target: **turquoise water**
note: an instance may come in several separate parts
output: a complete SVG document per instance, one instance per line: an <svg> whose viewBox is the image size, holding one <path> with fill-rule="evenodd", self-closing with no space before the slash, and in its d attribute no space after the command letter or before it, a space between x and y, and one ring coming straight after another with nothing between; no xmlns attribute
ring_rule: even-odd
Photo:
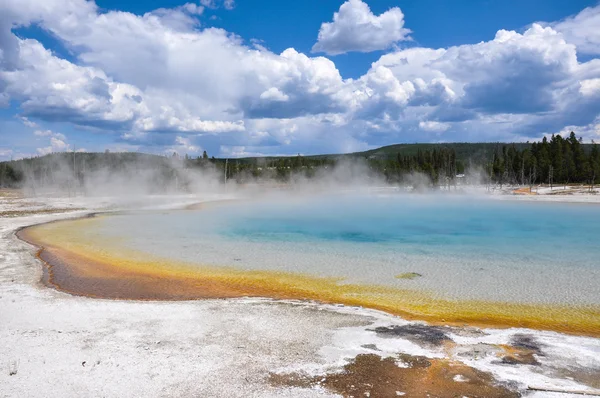
<svg viewBox="0 0 600 398"><path fill-rule="evenodd" d="M102 223L103 234L122 236L125 245L157 255L203 264L235 266L240 268L279 270L325 276L345 277L347 282L383 285L427 290L441 296L526 302L579 303L600 304L600 205L527 202L452 195L352 195L275 197L261 201L214 206L204 210L133 213L105 218ZM408 281L394 278L404 272L417 272L424 277Z"/></svg>
<svg viewBox="0 0 600 398"><path fill-rule="evenodd" d="M218 216L226 222L215 230L227 238L254 241L318 243L331 242L345 242L368 250L385 248L410 253L477 256L516 255L524 262L533 262L537 259L563 266L600 266L600 206L546 203L517 202L437 196L361 196L336 196L302 201L290 200L286 202L264 203L228 210Z"/></svg>

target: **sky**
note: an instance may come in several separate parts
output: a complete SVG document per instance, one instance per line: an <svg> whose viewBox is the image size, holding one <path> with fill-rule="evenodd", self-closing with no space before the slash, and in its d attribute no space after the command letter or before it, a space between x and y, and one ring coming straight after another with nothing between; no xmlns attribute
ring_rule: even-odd
<svg viewBox="0 0 600 398"><path fill-rule="evenodd" d="M131 151L198 156L206 150L210 156L230 157L354 152L397 143L434 142L522 142L574 131L587 142L600 141L600 2L584 0L346 0L307 0L299 1L263 0L0 0L0 161L63 151Z"/></svg>

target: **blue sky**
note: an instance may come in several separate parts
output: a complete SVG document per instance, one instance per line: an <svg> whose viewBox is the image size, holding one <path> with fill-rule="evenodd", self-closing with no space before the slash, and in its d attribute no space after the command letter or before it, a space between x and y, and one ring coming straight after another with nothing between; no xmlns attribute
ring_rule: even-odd
<svg viewBox="0 0 600 398"><path fill-rule="evenodd" d="M210 155L231 157L257 155L329 153L355 151L400 142L501 141L525 141L574 130L587 141L600 138L600 5L596 1L528 0L513 1L471 0L456 1L432 0L313 0L300 2L225 0L157 0L135 1L99 0L2 0L0 7L0 159L34 156L57 151L86 150L140 151L165 154L175 152L197 156L207 149Z"/></svg>

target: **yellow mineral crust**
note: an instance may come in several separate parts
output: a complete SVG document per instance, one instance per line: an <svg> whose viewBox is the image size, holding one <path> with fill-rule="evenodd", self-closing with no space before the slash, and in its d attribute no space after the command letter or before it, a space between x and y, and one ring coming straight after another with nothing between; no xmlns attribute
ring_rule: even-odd
<svg viewBox="0 0 600 398"><path fill-rule="evenodd" d="M600 337L600 305L576 306L495 302L472 300L448 300L423 291L371 285L340 283L341 279L318 277L305 274L271 271L244 270L226 266L220 267L174 261L125 248L118 238L107 238L98 234L81 232L92 231L98 218L86 218L44 224L21 230L18 236L40 248L38 255L45 263L44 281L47 285L72 294L100 298L142 300L183 300L213 298L256 297L308 300L378 309L411 320L423 320L434 324L467 325L483 327L521 327Z"/></svg>

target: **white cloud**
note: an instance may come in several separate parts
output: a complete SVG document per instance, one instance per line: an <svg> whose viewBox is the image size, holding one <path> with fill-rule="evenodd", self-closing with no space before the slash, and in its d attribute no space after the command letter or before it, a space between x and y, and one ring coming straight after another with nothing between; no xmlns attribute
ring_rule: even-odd
<svg viewBox="0 0 600 398"><path fill-rule="evenodd" d="M194 3L185 3L182 7L188 13L194 15L200 15L204 12L204 8Z"/></svg>
<svg viewBox="0 0 600 398"><path fill-rule="evenodd" d="M58 138L55 137L51 137L51 145L53 149L60 151L60 150L64 150L69 148L69 145L62 140Z"/></svg>
<svg viewBox="0 0 600 398"><path fill-rule="evenodd" d="M341 76L331 61L321 57L310 58L289 48L279 56L264 49L252 49L242 44L239 38L223 30L211 28L200 30L188 26L184 31L165 22L163 13L151 13L141 16L116 11L100 14L85 1L79 0L83 9L77 12L78 18L73 20L67 15L62 15L57 0L48 0L48 5L54 2L55 12L49 12L42 19L42 25L70 46L82 50L77 55L89 75L94 74L111 88L117 82L121 82L123 87L132 92L130 97L143 98L144 104L112 107L111 115L122 109L128 120L136 118L135 111L143 111L155 102L155 107L168 107L192 114L198 119L237 122L236 117L249 113L252 118L254 110L264 113L270 112L268 101L260 102L260 94L273 87L290 96L289 104L273 112L289 116L300 113L306 104L314 106L308 113L319 112L338 106L330 97L342 83ZM74 71L79 69L64 62L59 67L68 67ZM34 66L41 65L44 60L35 60ZM288 88L295 91L296 95L290 95ZM321 106L333 102L331 106Z"/></svg>
<svg viewBox="0 0 600 398"><path fill-rule="evenodd" d="M340 6L339 12L334 13L333 22L323 23L319 31L317 42L312 48L312 52L322 52L332 55L342 54L353 51L362 52L369 52L387 49L397 42L409 39L408 35L411 31L404 28L404 16L400 8L396 7L390 9L378 16L374 15L367 4L361 0L348 0Z"/></svg>
<svg viewBox="0 0 600 398"><path fill-rule="evenodd" d="M36 148L39 155L44 155L56 152L62 152L70 150L70 146L62 139L54 136L50 138L50 145L46 147Z"/></svg>
<svg viewBox="0 0 600 398"><path fill-rule="evenodd" d="M169 114L155 115L137 120L135 125L139 130L146 131L157 131L164 130L182 132L219 133L222 132L238 132L246 130L243 121L234 122L224 121L205 121L191 116L183 119Z"/></svg>
<svg viewBox="0 0 600 398"><path fill-rule="evenodd" d="M36 148L37 154L44 155L55 152L62 152L70 150L70 145L67 144L67 139L65 135L60 133L54 132L51 130L36 130L33 134L37 137L43 138L48 137L50 138L49 143L50 145L43 147Z"/></svg>
<svg viewBox="0 0 600 398"><path fill-rule="evenodd" d="M235 6L235 1L233 0L200 0L200 4L205 7L208 8L213 9L217 9L221 4L225 9L229 10L232 10Z"/></svg>
<svg viewBox="0 0 600 398"><path fill-rule="evenodd" d="M593 122L587 125L579 126L581 125L571 125L563 127L560 131L553 131L545 135L550 136L552 132L553 134L559 134L564 137L569 135L571 131L576 132L578 136L584 136L588 138L597 142L600 137L600 116L598 116Z"/></svg>
<svg viewBox="0 0 600 398"><path fill-rule="evenodd" d="M48 136L50 136L54 133L50 130L38 130L34 131L34 133L35 136L43 137Z"/></svg>
<svg viewBox="0 0 600 398"><path fill-rule="evenodd" d="M447 123L443 123L434 121L422 121L418 123L421 130L432 132L443 132L449 129L451 124Z"/></svg>
<svg viewBox="0 0 600 398"><path fill-rule="evenodd" d="M35 130L33 134L38 137L53 137L62 140L66 140L66 138L64 134L54 132L51 130Z"/></svg>
<svg viewBox="0 0 600 398"><path fill-rule="evenodd" d="M174 144L170 147L165 150L166 153L172 153L174 152L180 155L191 154L196 154L202 150L202 148L192 143L192 141L189 137L177 136L176 135Z"/></svg>
<svg viewBox="0 0 600 398"><path fill-rule="evenodd" d="M244 131L243 121L204 120L193 113L187 106L169 98L173 93L149 90L148 94L131 85L115 82L98 68L78 66L57 58L43 48L39 42L32 40L25 40L20 42L21 59L30 66L28 68L7 72L3 75L7 85L7 92L12 96L23 101L21 106L27 114L50 120L58 119L83 125L102 126L112 129L135 128L144 131L164 130L205 132L216 133L220 131Z"/></svg>
<svg viewBox="0 0 600 398"><path fill-rule="evenodd" d="M235 9L235 0L223 0L223 4L225 9L230 10L232 10L234 7Z"/></svg>
<svg viewBox="0 0 600 398"><path fill-rule="evenodd" d="M593 79L589 79L580 81L580 93L585 96L589 96L596 95L600 94L600 78L595 78Z"/></svg>
<svg viewBox="0 0 600 398"><path fill-rule="evenodd" d="M256 151L251 148L244 146L228 146L222 145L220 148L220 152L224 157L229 158L252 157L273 156L277 155L263 153L263 152Z"/></svg>
<svg viewBox="0 0 600 398"><path fill-rule="evenodd" d="M585 54L600 55L600 6L588 7L576 15L567 18L557 23L550 24L555 30L562 33L568 42L576 45L578 52Z"/></svg>
<svg viewBox="0 0 600 398"><path fill-rule="evenodd" d="M535 24L522 34L512 31L499 31L493 40L472 45L465 45L436 50L421 48L414 48L385 55L373 65L372 69L382 66L387 67L399 81L409 80L416 86L415 95L412 100L431 105L449 105L488 114L515 113L533 113L550 111L555 108L561 86L574 83L573 78L579 67L574 46L565 42L562 36L550 28L544 28Z"/></svg>
<svg viewBox="0 0 600 398"><path fill-rule="evenodd" d="M32 128L37 128L39 127L38 124L28 119L27 117L21 116L20 119L25 126Z"/></svg>
<svg viewBox="0 0 600 398"><path fill-rule="evenodd" d="M44 123L59 121L114 134L115 139L138 149L160 152L169 147L185 152L193 147L238 148L230 153L297 153L334 152L381 143L422 140L423 130L444 131L444 139L497 140L538 136L543 132L560 130L564 125L588 126L600 112L597 93L600 76L600 59L579 63L576 54L579 49L555 29L535 24L522 33L501 30L490 41L441 49L413 48L385 53L365 74L355 79L343 79L334 62L325 57L311 57L290 48L277 55L261 45L245 44L241 38L221 29L204 28L198 24L199 5L157 10L141 16L119 11L100 12L93 2L81 0L4 0L0 5L0 42L4 46L0 70L0 102L14 101L19 104L25 126L44 132L28 118ZM35 20L73 52L74 61L59 58L36 40L20 39L10 32L10 26L25 25ZM375 17L364 3L351 1L343 5L334 22L350 23L344 7L368 16L365 31L376 32L371 25L403 31L404 21L399 8Z"/></svg>
<svg viewBox="0 0 600 398"><path fill-rule="evenodd" d="M289 96L282 92L277 88L275 87L271 87L271 88L265 91L261 94L259 98L265 100L279 101L284 102L289 100Z"/></svg>

